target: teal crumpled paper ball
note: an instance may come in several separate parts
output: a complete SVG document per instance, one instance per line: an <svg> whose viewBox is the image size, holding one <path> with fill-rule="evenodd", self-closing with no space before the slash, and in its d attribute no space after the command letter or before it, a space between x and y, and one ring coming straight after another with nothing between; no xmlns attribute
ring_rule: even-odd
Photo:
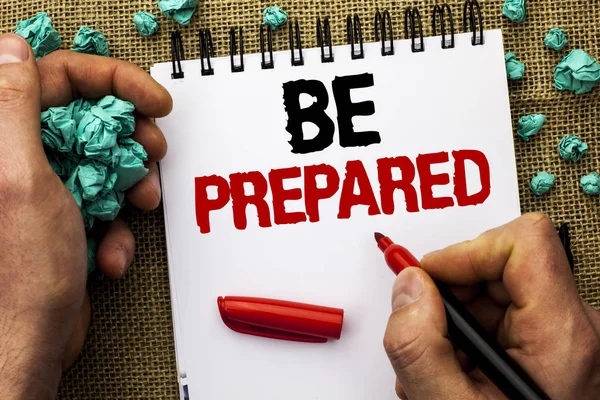
<svg viewBox="0 0 600 400"><path fill-rule="evenodd" d="M600 65L586 51L577 49L570 52L554 69L554 78L555 80L554 87L561 91L568 90L576 94L583 94L591 91L596 84L600 81Z"/></svg>
<svg viewBox="0 0 600 400"><path fill-rule="evenodd" d="M519 23L524 21L527 15L526 12L526 0L505 0L502 10L503 15L513 22Z"/></svg>
<svg viewBox="0 0 600 400"><path fill-rule="evenodd" d="M147 161L147 154L141 145L130 138L123 138L119 144L120 148L119 163L113 168L118 177L114 185L115 190L123 191L129 189L145 176L148 171L144 166L144 161Z"/></svg>
<svg viewBox="0 0 600 400"><path fill-rule="evenodd" d="M42 140L45 145L52 150L65 153L72 151L76 138L76 123L72 118L72 114L65 108L60 107L58 108L50 109L41 113L41 118Z"/></svg>
<svg viewBox="0 0 600 400"><path fill-rule="evenodd" d="M158 0L158 5L160 10L167 18L171 18L183 25L188 25L196 9L199 0Z"/></svg>
<svg viewBox="0 0 600 400"><path fill-rule="evenodd" d="M56 50L60 47L62 40L57 32L52 26L51 20L45 12L39 12L36 16L24 21L17 22L17 29L13 32L16 34L23 37L30 45L37 60L42 57Z"/></svg>
<svg viewBox="0 0 600 400"><path fill-rule="evenodd" d="M121 124L113 118L104 110L97 106L93 106L83 117L77 127L77 137L75 147L77 154L92 159L98 160L106 164L113 166L118 162L119 153L119 149L117 145L117 136L121 128Z"/></svg>
<svg viewBox="0 0 600 400"><path fill-rule="evenodd" d="M134 107L132 103L117 98L114 96L110 95L104 97L95 104L98 107L102 108L106 113L108 115L113 118L121 124L121 129L119 129L119 137L128 137L134 132L135 128Z"/></svg>
<svg viewBox="0 0 600 400"><path fill-rule="evenodd" d="M535 195L540 196L546 193L553 186L555 179L554 175L543 171L542 172L538 172L536 176L531 180L530 187L531 190Z"/></svg>
<svg viewBox="0 0 600 400"><path fill-rule="evenodd" d="M526 141L529 141L529 137L537 134L542 127L546 120L546 116L542 114L532 114L530 115L526 115L521 117L518 122L519 126L517 133L520 137Z"/></svg>
<svg viewBox="0 0 600 400"><path fill-rule="evenodd" d="M152 35L158 31L159 25L157 19L154 15L144 11L140 11L134 15L133 22L136 28L142 36L147 37Z"/></svg>
<svg viewBox="0 0 600 400"><path fill-rule="evenodd" d="M582 176L580 180L580 185L585 193L589 195L596 195L600 194L600 176L595 171L587 175Z"/></svg>
<svg viewBox="0 0 600 400"><path fill-rule="evenodd" d="M582 141L576 136L564 136L560 141L558 147L559 154L562 159L571 161L576 162L587 152L589 147L586 143Z"/></svg>
<svg viewBox="0 0 600 400"><path fill-rule="evenodd" d="M549 48L558 51L562 50L568 43L565 34L563 30L559 28L552 28L549 32L544 39L545 46Z"/></svg>
<svg viewBox="0 0 600 400"><path fill-rule="evenodd" d="M505 56L506 69L507 75L509 80L518 80L522 78L524 74L525 69L525 65L517 60L516 55L512 52L508 52Z"/></svg>
<svg viewBox="0 0 600 400"><path fill-rule="evenodd" d="M97 101L79 99L64 107L55 107L42 112L42 141L50 165L72 194L81 212L85 227L88 231L93 227L95 220L111 221L116 218L124 202L125 196L124 191L132 187L148 173L148 169L143 165L148 158L144 148L130 137L135 130L134 105L109 95ZM88 265L93 259L88 242Z"/></svg>
<svg viewBox="0 0 600 400"><path fill-rule="evenodd" d="M108 44L105 36L99 31L90 28L86 26L82 26L77 33L73 41L73 46L72 50L76 52L95 55L107 56L109 55Z"/></svg>
<svg viewBox="0 0 600 400"><path fill-rule="evenodd" d="M266 8L263 13L263 21L264 25L268 26L272 30L276 30L280 26L286 23L288 16L286 12L282 9L276 6L272 6Z"/></svg>

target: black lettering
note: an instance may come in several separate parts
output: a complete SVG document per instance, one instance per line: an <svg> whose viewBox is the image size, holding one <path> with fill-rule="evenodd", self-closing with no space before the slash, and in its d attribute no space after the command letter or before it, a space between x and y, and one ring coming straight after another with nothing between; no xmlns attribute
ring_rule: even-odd
<svg viewBox="0 0 600 400"><path fill-rule="evenodd" d="M365 73L364 74L354 75L335 78L332 83L333 92L338 112L337 118L339 131L339 139L341 147L351 147L366 146L382 142L378 131L373 131L355 132L352 121L352 117L358 115L363 116L374 115L375 109L373 101L366 101L358 103L352 103L350 95L350 89L362 88L369 87L374 85L373 74Z"/></svg>
<svg viewBox="0 0 600 400"><path fill-rule="evenodd" d="M320 151L326 148L333 143L333 139L335 127L333 121L329 118L325 112L329 100L326 88L322 82L315 80L299 80L283 83L284 94L283 96L285 109L288 115L288 120L286 129L292 136L289 142L292 147L292 153L298 153L303 154ZM311 139L304 139L302 127L302 122L313 122L319 129L318 135ZM300 109L300 93L305 93L316 98L316 100L310 107Z"/></svg>

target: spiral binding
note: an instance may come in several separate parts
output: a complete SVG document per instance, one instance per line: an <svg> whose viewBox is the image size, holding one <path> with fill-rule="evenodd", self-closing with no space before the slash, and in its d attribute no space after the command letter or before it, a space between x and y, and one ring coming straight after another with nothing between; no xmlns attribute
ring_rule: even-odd
<svg viewBox="0 0 600 400"><path fill-rule="evenodd" d="M261 64L261 69L270 69L274 68L273 54L273 50L272 35L271 29L267 29L267 37L269 54L270 54L268 63L266 60L265 55L264 32L265 26L261 24L260 29L260 49L262 57Z"/></svg>
<svg viewBox="0 0 600 400"><path fill-rule="evenodd" d="M437 17L439 14L441 35L442 38L441 45L443 49L454 48L455 44L454 35L454 24L452 14L448 4L444 4L440 7L439 5L435 5L433 15L432 28L433 36L437 36L436 31L437 33L436 26ZM449 19L451 35L451 38L449 44L446 40L445 18L444 18L446 10Z"/></svg>
<svg viewBox="0 0 600 400"><path fill-rule="evenodd" d="M299 59L295 59L294 48L294 41L292 31L292 24L289 20L288 26L289 34L289 38L291 57L291 62L292 66L300 66L304 65L304 61L303 56L301 39L299 25L298 21L295 21L295 33L296 45L298 49L299 55Z"/></svg>
<svg viewBox="0 0 600 400"><path fill-rule="evenodd" d="M236 49L237 45L236 38L235 29L233 28L230 29L230 52L231 72L240 72L244 71L244 58L243 60L244 55L243 30L240 26L239 31L240 63L237 67L234 63L234 57L237 51Z"/></svg>
<svg viewBox="0 0 600 400"><path fill-rule="evenodd" d="M411 9L410 7L406 9L405 14L404 23L405 27L405 39L409 39L409 29L410 27L411 48L412 52L424 52L424 42L422 25L420 13L416 7ZM416 27L415 25L418 21L419 39L419 43L415 43L416 35Z"/></svg>
<svg viewBox="0 0 600 400"><path fill-rule="evenodd" d="M322 63L326 63L334 61L332 46L332 41L330 27L329 19L327 16L324 20L324 34L320 19L321 18L317 17L317 34L316 32L317 40L317 46L321 48L321 59ZM325 55L325 46L329 47L327 55Z"/></svg>
<svg viewBox="0 0 600 400"><path fill-rule="evenodd" d="M451 8L445 3L433 6L432 19L433 36L437 36L438 25L441 33L441 49L451 49L455 48L455 26ZM483 20L478 0L465 0L463 7L463 31L472 33L471 42L473 46L484 45ZM408 7L404 13L404 37L411 40L411 50L416 53L425 51L421 13L416 7ZM394 54L392 18L387 10L382 11L376 10L374 17L374 34L376 42L381 40L381 56L389 56ZM346 17L346 41L350 45L351 60L364 59L363 33L361 21L357 13ZM321 63L334 62L330 19L326 16L323 21L317 16L316 23L317 46L321 48ZM244 72L244 41L242 28L238 29L239 40L236 36L236 30L231 28L229 34L229 52L232 72ZM212 37L209 29L201 29L199 35L201 75L214 75L214 70L211 64L211 57L215 57ZM291 66L304 66L304 60L299 21L288 21L288 31ZM184 55L181 33L177 30L171 34L171 45L172 79L183 79L184 75L181 65ZM272 30L260 24L260 35L261 69L274 69ZM239 65L235 64L234 59L239 48Z"/></svg>
<svg viewBox="0 0 600 400"><path fill-rule="evenodd" d="M386 9L383 14L383 17L378 9L375 14L374 28L374 32L375 40L378 41L379 39L379 33L381 33L381 52L382 56L392 55L394 54L393 39L393 32L390 14ZM386 49L386 36L388 33L389 30L389 38L390 44L389 49Z"/></svg>
<svg viewBox="0 0 600 400"><path fill-rule="evenodd" d="M201 29L199 35L200 54L201 66L201 73L203 76L208 75L214 75L214 70L211 65L210 57L214 57L214 51L212 39L209 29ZM206 68L205 65L205 59L206 61Z"/></svg>
<svg viewBox="0 0 600 400"><path fill-rule="evenodd" d="M171 52L172 66L173 72L171 75L172 79L179 79L184 78L184 74L181 67L181 61L184 57L183 45L180 32L177 30L171 34Z"/></svg>
<svg viewBox="0 0 600 400"><path fill-rule="evenodd" d="M349 15L347 18L346 25L347 41L351 46L351 57L353 60L365 58L364 57L363 38L362 34L362 30L359 16L355 13L352 19ZM355 48L355 43L358 42L360 47L357 55Z"/></svg>

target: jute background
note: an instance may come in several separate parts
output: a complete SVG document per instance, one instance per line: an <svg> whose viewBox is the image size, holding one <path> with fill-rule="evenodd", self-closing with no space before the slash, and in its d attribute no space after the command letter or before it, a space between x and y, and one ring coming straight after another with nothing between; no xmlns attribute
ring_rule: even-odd
<svg viewBox="0 0 600 400"><path fill-rule="evenodd" d="M594 0L538 0L529 2L527 20L520 24L513 24L501 15L502 0L481 0L485 29L503 28L506 51L514 51L526 67L524 80L509 83L514 127L522 114L541 113L548 115L547 122L540 134L527 144L516 137L515 144L517 154L522 211L544 211L557 223L570 222L575 260L575 278L582 296L595 307L600 307L600 249L598 245L600 222L598 199L584 195L578 185L580 176L597 169L600 158L600 148L596 139L599 132L600 88L582 97L559 92L552 87L553 80L552 69L570 49L582 48L595 57L600 57L600 9ZM63 378L59 399L177 399L176 373L171 318L163 214L159 211L133 214L130 219L137 241L137 254L134 264L123 280L91 282L92 323L86 346L78 362ZM63 47L70 48L76 32L82 24L101 30L108 38L111 55L134 63L144 68L170 59L169 35L177 24L162 17L154 0L109 1L105 0L62 0L14 1L0 0L0 27L3 32L14 30L17 21L29 18L39 11L46 11L64 40ZM303 46L315 46L315 16L330 16L334 44L344 44L345 16L356 12L361 18L366 42L373 40L373 18L376 8L390 10L396 38L403 32L403 11L408 5L420 7L426 36L431 34L431 13L435 1L339 0L287 0L276 3L301 23ZM202 0L190 26L181 28L187 58L198 58L197 34L200 27L211 28L217 56L228 55L228 30L232 27L244 26L246 52L258 52L258 30L263 10L274 3L254 0ZM560 160L555 147L564 134L578 135L591 146L590 152L577 164ZM139 36L132 23L133 14L141 9L158 15L161 27L158 35L148 39ZM556 184L549 194L536 199L528 189L528 181L540 169L556 174ZM562 27L570 40L568 47L559 53L544 48L543 38L551 27ZM462 0L447 0L452 8L458 32L462 21ZM275 32L275 50L287 49L287 28Z"/></svg>

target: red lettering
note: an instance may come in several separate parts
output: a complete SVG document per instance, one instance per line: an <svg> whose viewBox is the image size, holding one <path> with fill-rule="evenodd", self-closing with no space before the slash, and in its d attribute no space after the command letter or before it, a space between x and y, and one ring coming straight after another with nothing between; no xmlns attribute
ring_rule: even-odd
<svg viewBox="0 0 600 400"><path fill-rule="evenodd" d="M453 151L452 155L455 160L454 165L455 174L454 175L454 194L459 206L477 205L483 203L489 196L491 191L490 176L490 167L487 158L482 152L475 150L463 150L459 151ZM466 160L470 160L478 166L480 179L482 188L479 192L469 196L467 193L467 189L465 163Z"/></svg>
<svg viewBox="0 0 600 400"><path fill-rule="evenodd" d="M294 224L306 221L306 215L302 212L287 212L285 208L285 200L300 200L302 197L302 190L299 188L295 188L286 190L283 186L283 180L288 179L299 178L301 175L301 169L297 167L288 168L271 170L269 174L269 182L271 187L273 206L273 217L274 223L278 225L283 224Z"/></svg>
<svg viewBox="0 0 600 400"><path fill-rule="evenodd" d="M318 202L321 200L330 198L339 190L340 179L336 169L330 165L324 164L308 166L304 167L304 191L306 212L310 222L318 222L320 219ZM324 188L317 187L317 182L316 178L318 175L322 175L326 176L326 184Z"/></svg>
<svg viewBox="0 0 600 400"><path fill-rule="evenodd" d="M255 206L257 210L258 224L261 227L271 227L269 206L264 199L268 189L267 181L261 173L256 171L252 171L247 173L234 173L229 176L230 180L232 207L234 223L235 227L240 230L246 229L247 224L246 211L246 207L251 204ZM245 194L244 185L245 182L252 183L255 192L251 195Z"/></svg>
<svg viewBox="0 0 600 400"><path fill-rule="evenodd" d="M214 175L209 176L199 177L195 177L195 205L197 225L200 227L200 232L203 234L210 232L210 220L209 216L210 212L221 209L229 202L230 196L230 189L227 180L220 176ZM209 199L207 188L214 185L217 189L217 195L216 199Z"/></svg>
<svg viewBox="0 0 600 400"><path fill-rule="evenodd" d="M368 205L368 215L376 215L380 213L368 176L361 161L356 160L352 161L348 161L346 165L346 174L343 182L337 219L346 219L350 218L351 212L351 208L356 205ZM355 181L358 184L359 194L354 194Z"/></svg>
<svg viewBox="0 0 600 400"><path fill-rule="evenodd" d="M378 178L380 186L381 208L384 214L390 215L394 213L395 206L393 194L396 189L401 189L404 193L407 212L415 212L419 211L417 193L412 183L415 177L415 168L411 161L408 157L401 156L401 157L377 159ZM401 180L392 180L392 168L399 168L401 172Z"/></svg>
<svg viewBox="0 0 600 400"><path fill-rule="evenodd" d="M445 185L450 182L450 178L447 173L432 175L430 168L431 164L435 164L447 162L449 160L447 152L437 152L439 153L422 154L417 157L416 162L420 180L421 200L423 209L441 209L455 205L452 197L434 197L432 187L435 185Z"/></svg>

